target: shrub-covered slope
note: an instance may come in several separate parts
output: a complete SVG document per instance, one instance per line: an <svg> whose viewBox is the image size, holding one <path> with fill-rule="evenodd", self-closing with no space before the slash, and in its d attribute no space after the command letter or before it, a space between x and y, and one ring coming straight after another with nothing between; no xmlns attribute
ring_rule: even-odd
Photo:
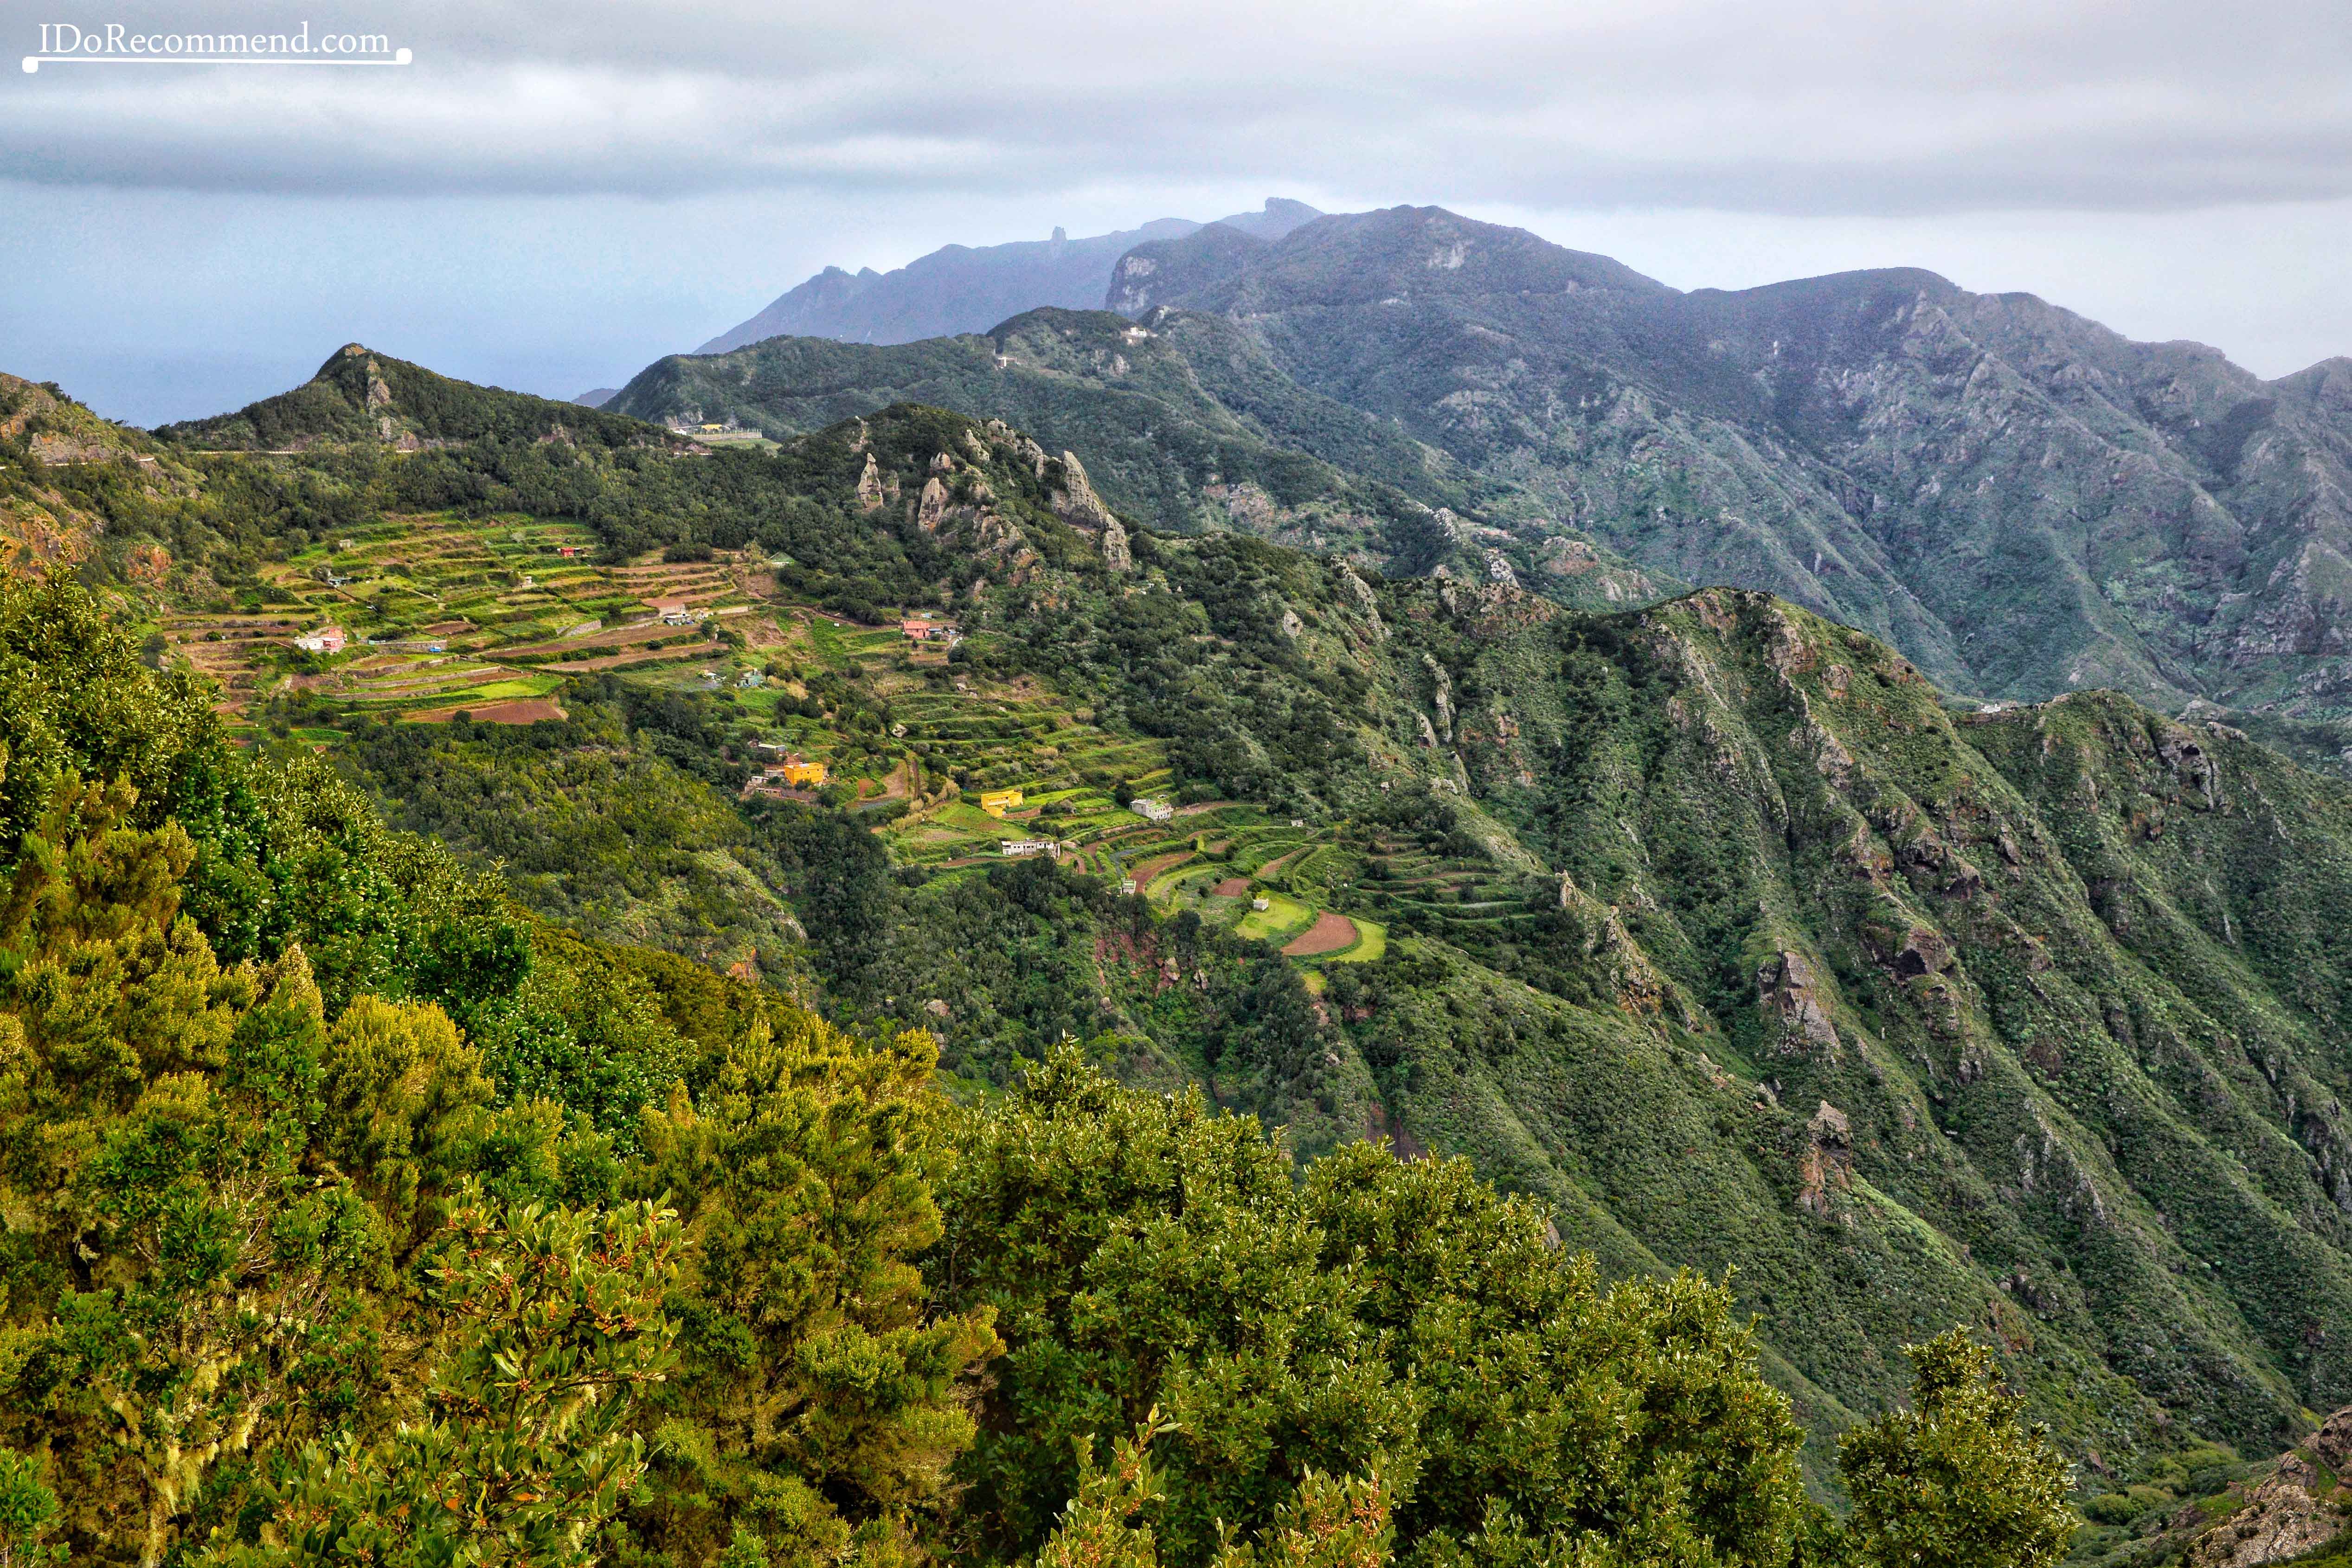
<svg viewBox="0 0 2352 1568"><path fill-rule="evenodd" d="M1989 1379L1990 1353L1949 1336L1918 1351L1920 1419L1895 1415L1858 1431L1843 1450L1857 1511L1841 1523L1801 1489L1800 1433L1723 1289L1689 1274L1605 1283L1589 1258L1560 1253L1535 1205L1500 1194L1461 1162L1400 1162L1360 1143L1301 1167L1252 1120L1117 1086L1062 1047L1003 1103L964 1110L938 1093L926 1036L855 1039L774 994L661 953L604 945L522 920L433 845L389 832L313 757L256 763L227 746L201 683L150 670L79 586L0 579L1 739L13 763L0 842L9 889L0 921L0 1552L12 1560L243 1568L521 1561L551 1565L1117 1562L1136 1568L1374 1568L1682 1556L1734 1568L1897 1568L1907 1535L1957 1531L1992 1560L2048 1568L2072 1532L2063 1458Z"/></svg>
<svg viewBox="0 0 2352 1568"><path fill-rule="evenodd" d="M598 409L457 381L352 342L338 350L305 384L231 414L162 426L156 434L163 439L202 449L295 450L319 444L382 441L411 451L423 446L485 440L528 441L561 440L570 445L620 447L665 440L660 432Z"/></svg>

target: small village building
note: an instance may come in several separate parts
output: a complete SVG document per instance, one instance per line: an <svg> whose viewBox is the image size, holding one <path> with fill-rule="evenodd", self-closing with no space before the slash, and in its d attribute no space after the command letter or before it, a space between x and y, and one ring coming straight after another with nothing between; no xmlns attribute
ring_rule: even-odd
<svg viewBox="0 0 2352 1568"><path fill-rule="evenodd" d="M796 756L789 756L778 771L788 787L821 787L828 781L828 769L825 763L807 761Z"/></svg>
<svg viewBox="0 0 2352 1568"><path fill-rule="evenodd" d="M1264 897L1256 897L1252 900L1252 910L1257 911L1265 911L1270 910L1270 899Z"/></svg>
<svg viewBox="0 0 2352 1568"><path fill-rule="evenodd" d="M1122 879L1120 886L1121 894L1133 895L1138 891L1138 884L1135 879L1130 878Z"/></svg>
<svg viewBox="0 0 2352 1568"><path fill-rule="evenodd" d="M1016 839L1004 841L1002 846L1002 854L1007 858L1022 858L1052 853L1055 848L1055 841L1049 839Z"/></svg>
<svg viewBox="0 0 2352 1568"><path fill-rule="evenodd" d="M756 669L746 669L738 676L736 685L742 689L755 689L763 685L764 678L763 673Z"/></svg>
<svg viewBox="0 0 2352 1568"><path fill-rule="evenodd" d="M314 632L295 639L294 646L303 651L319 654L330 655L341 653L346 646L346 633L340 626L330 624Z"/></svg>
<svg viewBox="0 0 2352 1568"><path fill-rule="evenodd" d="M1173 807L1164 801L1138 797L1130 803L1129 810L1152 823L1166 823L1173 817Z"/></svg>
<svg viewBox="0 0 2352 1568"><path fill-rule="evenodd" d="M584 547L568 544L558 546L558 555L563 559L574 559L582 553Z"/></svg>
<svg viewBox="0 0 2352 1568"><path fill-rule="evenodd" d="M983 812L999 818L1003 817L1008 810L1020 807L1024 803L1024 793L1017 788L985 792L981 795L980 805Z"/></svg>
<svg viewBox="0 0 2352 1568"><path fill-rule="evenodd" d="M920 642L931 640L940 628L934 623L924 619L904 619L899 624L899 628L903 636L912 641Z"/></svg>

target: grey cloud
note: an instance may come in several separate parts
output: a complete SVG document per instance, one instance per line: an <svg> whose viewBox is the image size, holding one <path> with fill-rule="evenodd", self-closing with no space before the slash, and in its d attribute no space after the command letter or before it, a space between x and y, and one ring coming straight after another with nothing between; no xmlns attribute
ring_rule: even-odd
<svg viewBox="0 0 2352 1568"><path fill-rule="evenodd" d="M752 4L672 7L510 0L485 5L337 4L308 9L315 26L387 30L418 54L409 70L298 72L53 68L0 92L0 176L50 184L309 194L621 194L656 199L750 189L1034 193L1152 176L1397 186L1542 205L1685 206L1764 213L1922 213L2039 207L2150 211L2352 195L2352 46L2335 9L2290 0L2253 6L1993 4L1906 17L1882 5L1781 11L1719 3L1570 8L1524 3L1402 8L1213 4L1140 28L1130 10L1013 4L981 14L929 0L819 0L789 15ZM191 26L182 7L126 8L132 23Z"/></svg>

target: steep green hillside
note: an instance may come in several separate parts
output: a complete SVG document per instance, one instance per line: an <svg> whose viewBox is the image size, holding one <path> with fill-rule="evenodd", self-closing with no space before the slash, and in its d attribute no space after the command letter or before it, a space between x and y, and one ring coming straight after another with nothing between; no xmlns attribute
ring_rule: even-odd
<svg viewBox="0 0 2352 1568"><path fill-rule="evenodd" d="M481 440L529 441L557 440L578 446L621 447L665 440L660 433L594 408L462 383L352 343L335 352L309 383L230 415L166 426L156 432L163 439L202 449L286 450L328 443L383 441L404 449Z"/></svg>
<svg viewBox="0 0 2352 1568"><path fill-rule="evenodd" d="M1906 1384L1899 1347L1957 1320L1979 1325L2071 1451L2125 1475L2192 1436L2268 1449L2352 1392L2352 1232L2341 1140L2352 794L2210 722L2177 723L2105 692L1997 710L1951 700L1886 645L1763 595L1719 589L1606 616L1571 611L1504 576L1402 578L1229 531L1183 536L1119 519L1076 466L1006 424L895 405L759 452L593 454L551 443L209 459L208 484L248 475L371 518L370 551L478 515L509 541L584 537L619 571L704 572L692 664L630 660L562 687L571 729L409 731L310 674L257 704L257 719L302 725L406 818L514 868L518 893L588 931L623 931L801 983L862 1026L935 1029L951 1080L985 1098L1064 1040L1139 1082L1197 1081L1218 1101L1285 1120L1310 1151L1385 1134L1402 1150L1465 1153L1612 1271L1734 1267L1738 1304L1759 1313L1765 1367L1816 1433L1887 1405ZM761 887L738 918L694 891L709 853ZM761 783L758 768L782 752L828 764L822 791ZM565 679L544 636L501 655ZM890 623L920 613L959 638L909 642ZM254 537L284 539L293 514L261 512Z"/></svg>

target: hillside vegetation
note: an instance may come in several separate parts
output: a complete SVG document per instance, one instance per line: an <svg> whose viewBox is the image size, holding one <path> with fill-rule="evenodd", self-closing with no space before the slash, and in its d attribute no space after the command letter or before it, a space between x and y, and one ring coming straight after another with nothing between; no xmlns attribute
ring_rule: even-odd
<svg viewBox="0 0 2352 1568"><path fill-rule="evenodd" d="M1886 645L1768 595L1718 588L1613 615L1573 612L1507 579L1401 578L1233 532L1171 536L1117 515L1077 465L1006 424L898 405L759 452L472 443L399 454L377 437L294 455L185 455L195 508L220 521L205 581L264 574L312 541L306 515L350 518L355 551L409 552L443 531L590 547L582 573L677 572L695 654L570 675L544 663L564 716L520 728L427 724L333 683L377 654L299 655L231 600L220 618L254 627L252 721L265 754L313 743L402 826L429 831L549 921L532 948L650 942L815 1004L864 1037L925 1030L958 1097L988 1105L1064 1049L1128 1085L1181 1089L1286 1126L1300 1154L1349 1161L1366 1141L1469 1160L1607 1279L1729 1274L1726 1310L1758 1314L1754 1366L1814 1440L1799 1467L1828 1487L1830 1438L1898 1402L1911 1375L1900 1348L1967 1322L2097 1492L2126 1489L2196 1444L2273 1453L2347 1394L2352 1274L2344 1137L2347 790L2215 723L2176 721L2102 691L2020 709L1953 702ZM822 785L784 787L761 771L782 753L827 764ZM118 584L125 616L156 613L196 578L155 588ZM149 514L126 509L92 570L138 547ZM354 637L405 615L387 595L350 605ZM456 632L522 660L546 642L501 642L487 614ZM958 641L902 637L900 616L953 627Z"/></svg>

